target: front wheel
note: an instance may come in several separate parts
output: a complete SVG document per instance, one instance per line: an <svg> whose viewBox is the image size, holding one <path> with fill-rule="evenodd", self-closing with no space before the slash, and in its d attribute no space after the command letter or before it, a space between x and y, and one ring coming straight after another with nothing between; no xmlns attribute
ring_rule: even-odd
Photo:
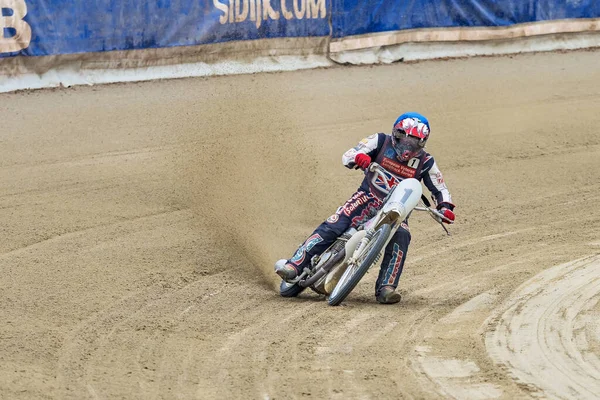
<svg viewBox="0 0 600 400"><path fill-rule="evenodd" d="M328 300L329 305L334 306L339 305L355 287L365 274L374 262L376 262L385 245L391 231L391 226L388 224L384 224L377 229L368 243L361 253L356 258L355 262L349 265L336 286L333 290Z"/></svg>

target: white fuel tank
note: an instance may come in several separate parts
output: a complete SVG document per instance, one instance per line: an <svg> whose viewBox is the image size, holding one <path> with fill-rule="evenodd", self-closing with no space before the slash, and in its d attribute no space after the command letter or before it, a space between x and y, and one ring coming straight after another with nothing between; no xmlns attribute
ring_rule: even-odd
<svg viewBox="0 0 600 400"><path fill-rule="evenodd" d="M412 178L407 178L398 184L382 209L385 213L394 212L399 214L400 220L404 220L419 202L422 194L422 187L420 182L416 179Z"/></svg>

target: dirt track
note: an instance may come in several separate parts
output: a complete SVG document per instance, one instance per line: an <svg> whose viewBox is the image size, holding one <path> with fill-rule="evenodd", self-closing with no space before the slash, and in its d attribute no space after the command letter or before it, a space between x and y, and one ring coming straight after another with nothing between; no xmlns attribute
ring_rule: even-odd
<svg viewBox="0 0 600 400"><path fill-rule="evenodd" d="M575 52L381 66L75 88L0 95L0 233L0 399L316 398L365 399L388 398L593 398L600 395L600 208L597 201L600 190L600 52ZM457 206L458 221L449 237L425 215L411 217L413 241L401 285L403 300L398 306L377 306L373 296L375 274L370 273L341 307L329 308L323 298L309 292L294 300L279 298L271 265L277 258L289 256L306 235L358 187L360 175L341 166L341 153L368 134L389 129L396 115L415 109L429 116L433 134L428 146L443 170ZM584 260L549 271L550 267L580 259Z"/></svg>

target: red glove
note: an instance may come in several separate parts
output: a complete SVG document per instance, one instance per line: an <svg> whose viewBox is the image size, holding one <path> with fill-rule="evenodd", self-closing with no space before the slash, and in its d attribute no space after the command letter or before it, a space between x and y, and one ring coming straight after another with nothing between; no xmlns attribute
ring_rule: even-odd
<svg viewBox="0 0 600 400"><path fill-rule="evenodd" d="M368 168L371 163L371 157L363 153L358 153L355 157L354 161L356 165L363 169L364 169Z"/></svg>
<svg viewBox="0 0 600 400"><path fill-rule="evenodd" d="M451 224L453 223L455 219L455 215L453 211L449 209L442 207L439 211L444 217L451 221L452 222L449 222L443 219L442 220L444 223Z"/></svg>

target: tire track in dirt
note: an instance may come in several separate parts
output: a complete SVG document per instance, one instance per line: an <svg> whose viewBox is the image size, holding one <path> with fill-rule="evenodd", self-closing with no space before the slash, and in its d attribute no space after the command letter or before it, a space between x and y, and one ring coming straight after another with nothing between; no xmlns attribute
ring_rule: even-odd
<svg viewBox="0 0 600 400"><path fill-rule="evenodd" d="M598 355L589 349L588 343L593 340L586 328L590 321L589 313L600 300L600 256L593 256L553 267L537 275L522 285L501 307L494 318L490 320L485 342L487 350L494 361L501 365L527 389L551 398L574 399L597 399L600 394L600 365Z"/></svg>
<svg viewBox="0 0 600 400"><path fill-rule="evenodd" d="M454 257L461 257L461 253L470 251L476 253L490 246L509 249L522 256L510 262L500 259L494 261L486 260L487 269L474 268L476 264L486 259L474 260L474 266L468 270L478 272L456 276L441 284L428 286L415 292L415 295L427 296L440 292L446 293L444 300L432 306L448 309L446 305L455 303L456 299L467 297L468 301L460 303L443 317L436 320L430 325L421 327L424 338L414 349L414 355L411 360L411 366L419 375L424 387L435 387L438 394L444 398L471 399L475 400L494 399L503 396L513 399L520 391L508 382L491 383L499 374L473 351L465 351L464 346L477 347L478 338L481 334L478 329L499 301L499 295L505 288L494 285L494 277L503 275L510 271L524 272L545 258L548 252L545 246L529 247L527 254L519 250L515 243L519 243L526 248L528 243L536 241L535 237L547 230L563 231L576 224L586 226L595 222L595 216L576 214L568 218L555 219L550 212L546 217L553 218L536 226L507 232L472 238L467 236L457 243L449 242L442 250L423 248L417 249L419 254L410 260L411 263L419 263L444 254L449 250ZM554 252L567 254L570 250L570 244L558 244L552 247ZM570 205L577 206L585 200L585 196L575 198ZM564 202L559 198L555 198L557 206ZM505 281L504 285L510 287L510 283ZM529 201L534 204L538 199ZM548 210L556 210L553 206ZM480 291L487 287L488 291Z"/></svg>
<svg viewBox="0 0 600 400"><path fill-rule="evenodd" d="M417 399L493 397L501 391L506 399L531 397L487 356L481 325L495 306L543 268L597 252L598 212L583 205L596 203L598 175L598 53L582 52L420 63L130 84L7 95L5 127L0 134L0 209L6 228L1 247L0 320L0 398L119 398L136 399L311 398L355 399L394 398ZM412 244L400 286L403 302L390 308L376 304L373 293L376 271L371 271L339 308L328 307L322 298L308 291L296 299L280 299L272 262L287 255L360 184L360 172L341 167L340 155L368 134L386 130L399 111L423 111L436 124L428 147L445 174L457 204L458 220L449 238L427 216L411 218ZM580 315L574 324L588 324L574 334L596 352L599 340L593 310ZM575 140L559 128L567 120L573 132L585 132ZM174 208L185 211L134 219Z"/></svg>
<svg viewBox="0 0 600 400"><path fill-rule="evenodd" d="M39 248L51 245L55 242L67 242L81 238L88 235L94 235L99 230L122 225L129 222L136 222L136 221L163 215L174 213L184 212L187 210L181 209L159 211L151 214L132 217L123 218L118 222L107 223L73 231L63 233L34 243L28 244L22 247L14 249L4 252L0 252L0 260L28 253L32 251L36 251Z"/></svg>

